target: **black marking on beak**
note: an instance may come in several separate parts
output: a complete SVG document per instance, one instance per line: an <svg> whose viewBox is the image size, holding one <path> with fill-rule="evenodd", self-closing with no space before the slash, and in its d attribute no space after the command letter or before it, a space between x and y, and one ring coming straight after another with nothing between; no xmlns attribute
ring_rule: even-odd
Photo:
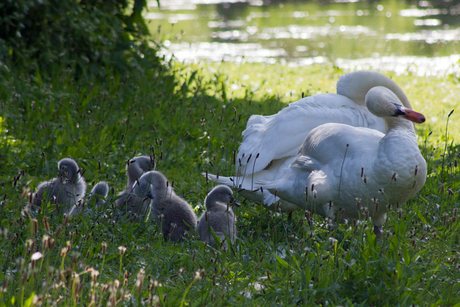
<svg viewBox="0 0 460 307"><path fill-rule="evenodd" d="M402 108L402 105L392 102L390 103L392 103L396 106L396 110L394 114L391 116L395 117L402 116L406 115L406 111L405 113L401 108Z"/></svg>

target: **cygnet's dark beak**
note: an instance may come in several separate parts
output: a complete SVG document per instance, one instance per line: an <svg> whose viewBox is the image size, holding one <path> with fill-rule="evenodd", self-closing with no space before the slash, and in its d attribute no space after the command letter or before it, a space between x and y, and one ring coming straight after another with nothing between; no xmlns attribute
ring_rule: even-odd
<svg viewBox="0 0 460 307"><path fill-rule="evenodd" d="M230 204L233 205L238 206L239 208L240 204L232 197L230 200Z"/></svg>
<svg viewBox="0 0 460 307"><path fill-rule="evenodd" d="M151 199L155 198L154 197L150 189L146 195L146 197L150 198Z"/></svg>

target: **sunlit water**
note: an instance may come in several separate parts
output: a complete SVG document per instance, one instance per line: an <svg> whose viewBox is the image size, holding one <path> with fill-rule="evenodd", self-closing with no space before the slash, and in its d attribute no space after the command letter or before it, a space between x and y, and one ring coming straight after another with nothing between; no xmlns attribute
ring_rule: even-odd
<svg viewBox="0 0 460 307"><path fill-rule="evenodd" d="M162 0L160 10L156 1L149 2L150 9L146 16L153 36L158 39L158 27L166 48L162 51L169 56L174 56L177 60L186 62L206 60L211 61L224 61L278 63L294 66L310 65L316 63L332 63L342 68L387 70L402 73L410 72L420 75L433 75L460 74L460 0L437 2L420 1L416 2L407 2L388 0L377 2L370 2L339 0L332 2L299 1L295 2L251 0Z"/></svg>

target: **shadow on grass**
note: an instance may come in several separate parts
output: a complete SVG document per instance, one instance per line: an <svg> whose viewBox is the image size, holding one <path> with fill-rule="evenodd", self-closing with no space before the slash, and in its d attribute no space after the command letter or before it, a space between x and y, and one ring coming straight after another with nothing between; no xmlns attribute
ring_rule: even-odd
<svg viewBox="0 0 460 307"><path fill-rule="evenodd" d="M396 305L455 304L458 296L458 231L458 145L448 144L446 153L428 142L422 151L428 162L429 175L426 186L416 198L389 215L384 242L377 245L370 221L355 221L333 228L321 217L295 212L291 222L286 217L247 202L237 210L239 239L227 252L213 249L196 239L179 243L164 242L159 230L151 221L135 223L114 223L111 217L117 192L123 190L126 181L125 166L127 159L137 155L153 155L158 169L174 181L175 192L188 200L199 213L204 209L203 200L212 186L200 173L204 171L229 175L234 172L233 160L248 118L253 114L274 114L285 105L273 96L261 101L252 101L250 95L240 99L228 99L224 81L205 81L199 72L187 73L165 67L123 77L113 74L104 79L74 80L72 70L58 69L39 80L9 72L2 72L0 91L2 118L0 152L1 216L1 301L7 304L20 301L89 305L119 304L138 305L141 300L147 305L318 305ZM74 218L35 216L22 210L29 202L29 196L42 181L56 176L58 160L70 156L83 168L90 189L99 180L107 180L113 189L103 210L78 215Z"/></svg>

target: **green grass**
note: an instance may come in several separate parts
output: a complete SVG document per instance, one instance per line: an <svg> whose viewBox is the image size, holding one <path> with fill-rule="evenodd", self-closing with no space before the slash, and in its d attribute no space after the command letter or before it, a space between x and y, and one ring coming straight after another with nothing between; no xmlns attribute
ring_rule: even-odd
<svg viewBox="0 0 460 307"><path fill-rule="evenodd" d="M14 72L2 71L0 78L0 218L1 222L0 241L0 305L31 306L35 304L70 306L127 305L194 306L337 305L356 306L459 305L460 275L459 169L458 164L460 148L456 139L460 131L458 113L451 114L446 132L449 112L459 104L460 85L451 79L420 78L412 76L392 76L407 93L415 108L427 116L428 122L418 128L420 148L428 163L428 177L424 188L415 198L389 214L382 244L376 242L371 221L362 221L330 229L323 218L297 211L289 222L286 215L269 212L262 207L237 197L243 205L235 209L239 238L229 251L214 250L197 239L178 243L164 242L158 228L151 220L138 223L113 223L109 217L117 194L126 183L125 167L127 159L139 154L154 155L157 169L173 181L176 192L190 202L198 214L202 212L204 198L213 185L199 174L204 171L229 175L235 170L232 161L247 120L251 114L274 114L288 102L297 100L303 93L335 92L335 83L344 72L328 66L293 68L257 64L238 66L228 63L196 66L175 65L171 68L131 74L127 80L111 74L104 80L74 80L71 72L63 70L28 78ZM106 207L99 211L67 220L60 216L31 215L22 211L39 182L57 176L57 161L70 155L84 169L89 191L95 181L106 180L112 189ZM31 260L37 250L44 254L39 260Z"/></svg>

